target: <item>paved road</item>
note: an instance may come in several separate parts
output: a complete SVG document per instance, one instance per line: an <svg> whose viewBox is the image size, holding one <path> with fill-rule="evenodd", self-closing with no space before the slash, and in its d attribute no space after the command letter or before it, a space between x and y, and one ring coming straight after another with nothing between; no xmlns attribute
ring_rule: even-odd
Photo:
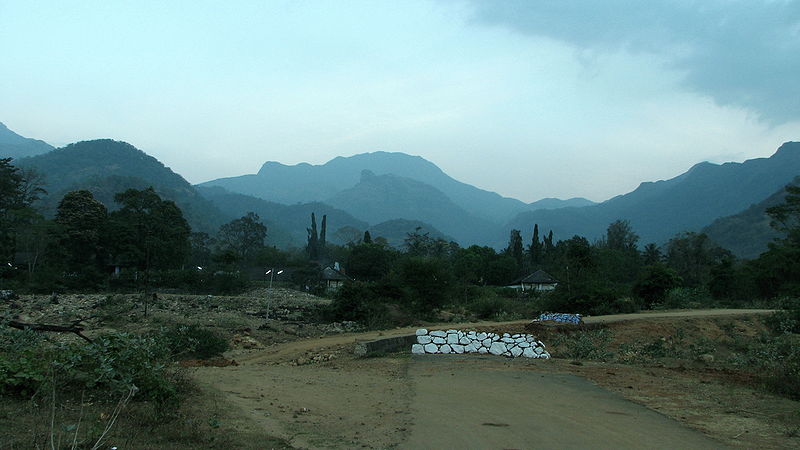
<svg viewBox="0 0 800 450"><path fill-rule="evenodd" d="M414 392L410 410L413 420L410 436L400 447L410 449L512 449L596 449L600 448L617 449L699 449L726 448L723 444L662 415L596 386L585 379L567 374L539 373L519 367L504 367L493 363L488 356L482 365L456 357L440 358L420 356L413 359L409 372Z"/></svg>

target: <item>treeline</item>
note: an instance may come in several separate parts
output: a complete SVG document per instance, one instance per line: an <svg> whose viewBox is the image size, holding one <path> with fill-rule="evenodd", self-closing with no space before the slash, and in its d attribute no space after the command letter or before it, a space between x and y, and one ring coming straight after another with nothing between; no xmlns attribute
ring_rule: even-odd
<svg viewBox="0 0 800 450"><path fill-rule="evenodd" d="M319 228L312 213L306 248L284 251L268 245L268 230L253 212L221 226L215 235L191 231L180 209L171 201L162 199L153 189L131 189L114 195L116 206L110 211L87 190L71 191L61 199L54 217L48 220L33 208L42 191L37 187L35 175L15 168L7 158L0 160L0 276L4 286L39 292L82 290L170 288L202 293L235 292L255 280L264 280L266 269L281 268L296 287L322 290L320 268L339 262L349 280L338 293L330 314L333 318L377 322L394 318L426 316L444 308L474 316L487 317L520 308L555 310L593 314L634 311L645 308L666 307L673 308L743 304L799 294L800 288L800 187L789 186L785 203L767 210L775 226L785 237L772 243L769 250L755 260L739 260L701 233L681 233L662 246L651 243L643 245L627 220L619 220L609 225L603 239L592 243L580 235L555 242L552 231L545 233L534 223L532 240L524 243L519 230L511 230L507 247L499 252L489 247L473 246L465 248L417 230L408 234L402 249L392 247L384 239L363 233L342 247L327 242L327 217L323 216ZM503 289L540 268L560 281L554 292L542 294ZM522 296L533 297L533 301L519 301Z"/></svg>

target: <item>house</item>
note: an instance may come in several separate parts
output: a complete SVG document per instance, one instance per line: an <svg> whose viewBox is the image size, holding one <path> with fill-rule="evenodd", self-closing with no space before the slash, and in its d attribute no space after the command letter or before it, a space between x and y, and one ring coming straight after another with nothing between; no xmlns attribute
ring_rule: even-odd
<svg viewBox="0 0 800 450"><path fill-rule="evenodd" d="M326 290L337 290L347 281L351 279L338 270L329 266L323 269L321 278L325 285Z"/></svg>
<svg viewBox="0 0 800 450"><path fill-rule="evenodd" d="M507 287L509 288L520 289L523 291L532 291L545 292L554 290L559 282L546 272L542 270L538 270L527 276L519 279Z"/></svg>

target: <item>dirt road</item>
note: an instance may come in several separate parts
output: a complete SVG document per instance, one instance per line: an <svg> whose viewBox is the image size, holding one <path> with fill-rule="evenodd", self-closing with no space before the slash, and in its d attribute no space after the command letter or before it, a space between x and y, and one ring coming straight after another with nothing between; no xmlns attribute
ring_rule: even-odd
<svg viewBox="0 0 800 450"><path fill-rule="evenodd" d="M233 356L241 365L233 367L194 369L194 376L201 386L221 392L243 414L236 426L244 430L253 427L284 439L301 448L456 448L718 448L722 444L642 406L632 403L581 378L554 370L555 361L498 358L483 356L411 356L406 354L383 358L357 359L350 354L355 340L411 334L415 327L378 332L338 335L292 342ZM705 310L697 311L650 313L586 318L588 322L764 313L764 310ZM432 325L428 328L470 328L500 325L492 322ZM324 356L318 362L311 355Z"/></svg>

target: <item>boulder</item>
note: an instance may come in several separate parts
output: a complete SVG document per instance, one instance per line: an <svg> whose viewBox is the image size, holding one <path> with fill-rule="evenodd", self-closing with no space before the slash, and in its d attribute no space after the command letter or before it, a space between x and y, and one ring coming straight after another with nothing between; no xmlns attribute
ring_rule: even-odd
<svg viewBox="0 0 800 450"><path fill-rule="evenodd" d="M441 346L440 345L439 352L443 354L448 354L452 352L451 346L449 345L445 344Z"/></svg>
<svg viewBox="0 0 800 450"><path fill-rule="evenodd" d="M471 343L472 341L473 340L466 336L461 336L458 343L462 345L467 345Z"/></svg>
<svg viewBox="0 0 800 450"><path fill-rule="evenodd" d="M494 355L500 355L504 354L507 350L507 348L505 344L501 342L493 342L490 347L488 352Z"/></svg>
<svg viewBox="0 0 800 450"><path fill-rule="evenodd" d="M436 344L444 344L447 342L445 338L436 336L438 337L432 337L432 342Z"/></svg>
<svg viewBox="0 0 800 450"><path fill-rule="evenodd" d="M428 344L432 342L432 338L430 336L424 335L418 335L417 338L418 343L421 344Z"/></svg>
<svg viewBox="0 0 800 450"><path fill-rule="evenodd" d="M481 333L476 333L475 338L478 340L482 341L486 339L488 337L486 333L480 332Z"/></svg>
<svg viewBox="0 0 800 450"><path fill-rule="evenodd" d="M515 346L510 349L510 351L511 355L516 358L517 357L518 357L523 353L523 349L517 346Z"/></svg>
<svg viewBox="0 0 800 450"><path fill-rule="evenodd" d="M488 353L488 349L484 347L480 347L478 350L478 353L481 354L486 354Z"/></svg>
<svg viewBox="0 0 800 450"><path fill-rule="evenodd" d="M439 347L435 344L431 344L424 345L424 349L426 353L434 354L439 353Z"/></svg>
<svg viewBox="0 0 800 450"><path fill-rule="evenodd" d="M533 350L531 347L526 347L528 348L524 348L522 354L525 357L530 358L534 358L538 356Z"/></svg>
<svg viewBox="0 0 800 450"><path fill-rule="evenodd" d="M454 333L448 333L447 337L446 339L448 344L458 344L459 342L459 338L458 334Z"/></svg>
<svg viewBox="0 0 800 450"><path fill-rule="evenodd" d="M482 340L482 346L486 348L492 347L491 346L493 341L489 338Z"/></svg>
<svg viewBox="0 0 800 450"><path fill-rule="evenodd" d="M443 338L446 337L447 333L443 331L439 330L429 331L429 335L435 337L439 337Z"/></svg>
<svg viewBox="0 0 800 450"><path fill-rule="evenodd" d="M540 355L544 353L545 353L543 348L541 347L537 347L533 350L538 354Z"/></svg>
<svg viewBox="0 0 800 450"><path fill-rule="evenodd" d="M478 352L479 347L474 343L471 343L465 346L465 352L468 353L474 353Z"/></svg>
<svg viewBox="0 0 800 450"><path fill-rule="evenodd" d="M505 337L501 339L503 343L512 344L516 343L515 339L509 337Z"/></svg>
<svg viewBox="0 0 800 450"><path fill-rule="evenodd" d="M417 329L416 331L416 335L419 336L426 335L428 334L428 330L426 329Z"/></svg>
<svg viewBox="0 0 800 450"><path fill-rule="evenodd" d="M424 346L420 344L413 344L412 347L412 354L422 354L426 353Z"/></svg>
<svg viewBox="0 0 800 450"><path fill-rule="evenodd" d="M465 348L463 345L457 344L452 344L451 347L454 353L461 354L465 352Z"/></svg>

